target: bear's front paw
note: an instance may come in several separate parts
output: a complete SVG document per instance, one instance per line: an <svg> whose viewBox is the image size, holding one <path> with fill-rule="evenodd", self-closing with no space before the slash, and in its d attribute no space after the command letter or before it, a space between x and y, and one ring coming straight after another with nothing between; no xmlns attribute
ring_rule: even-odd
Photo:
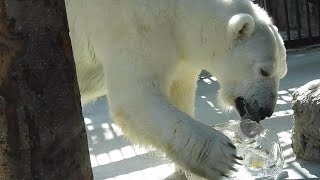
<svg viewBox="0 0 320 180"><path fill-rule="evenodd" d="M228 177L230 170L235 171L234 164L242 164L239 162L242 158L236 156L236 147L232 143L230 139L220 132L214 129L205 127L195 130L196 129L191 130L189 136L184 136L188 138L180 139L180 147L174 156L177 164L194 174L208 179L219 179L223 177Z"/></svg>

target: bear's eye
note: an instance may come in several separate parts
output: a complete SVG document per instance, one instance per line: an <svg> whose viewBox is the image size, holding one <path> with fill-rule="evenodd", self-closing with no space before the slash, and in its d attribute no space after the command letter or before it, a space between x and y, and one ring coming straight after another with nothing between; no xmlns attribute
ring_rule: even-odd
<svg viewBox="0 0 320 180"><path fill-rule="evenodd" d="M271 76L270 75L266 70L262 69L260 69L260 74L265 77Z"/></svg>

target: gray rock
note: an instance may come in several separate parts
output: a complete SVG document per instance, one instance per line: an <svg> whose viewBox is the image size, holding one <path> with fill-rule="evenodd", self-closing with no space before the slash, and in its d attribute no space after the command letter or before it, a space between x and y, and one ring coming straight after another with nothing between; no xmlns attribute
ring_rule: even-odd
<svg viewBox="0 0 320 180"><path fill-rule="evenodd" d="M292 138L293 144L292 143L293 150L297 157L306 160L311 161L320 162L320 79L316 79L306 84L298 89L293 93L293 97L292 108L294 112L294 121L293 134Z"/></svg>

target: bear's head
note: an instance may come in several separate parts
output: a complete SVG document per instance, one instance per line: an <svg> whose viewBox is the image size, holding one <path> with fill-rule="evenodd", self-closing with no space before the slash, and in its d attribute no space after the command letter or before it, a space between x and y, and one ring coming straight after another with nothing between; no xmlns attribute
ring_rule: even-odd
<svg viewBox="0 0 320 180"><path fill-rule="evenodd" d="M227 26L226 36L230 45L227 52L222 55L217 63L213 64L216 67L212 73L218 80L220 87L218 95L219 102L224 107L234 107L242 118L249 119L259 122L261 120L272 115L277 99L277 95L280 79L284 77L287 71L286 58L286 52L283 41L278 32L277 28L271 23L266 23L265 20L258 20L251 15L239 13L231 17Z"/></svg>

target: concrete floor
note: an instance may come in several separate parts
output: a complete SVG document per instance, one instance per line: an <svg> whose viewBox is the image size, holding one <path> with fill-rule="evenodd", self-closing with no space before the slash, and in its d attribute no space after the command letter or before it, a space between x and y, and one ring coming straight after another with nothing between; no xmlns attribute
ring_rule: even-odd
<svg viewBox="0 0 320 180"><path fill-rule="evenodd" d="M108 113L108 108L106 99L102 98L93 104L87 105L83 110L88 134L88 138L91 157L91 161L95 180L122 180L126 179L149 180L165 179L169 177L174 177L174 168L170 161L165 159L157 152L151 149L148 150L134 146L124 138L119 128L112 122ZM264 120L261 124L267 128L277 133L282 148L286 163L282 172L277 179L320 179L320 164L303 161L295 158L291 146L291 134L293 115L291 108L291 95L294 90L312 80L320 78L320 47L315 47L302 50L292 50L288 52L288 73L285 78L281 80L278 98L275 113L271 118ZM218 84L212 78L205 78L198 81L198 89L196 101L196 119L208 125L212 125L224 122L230 119L239 119L239 117L235 112L227 113L222 113L216 105L215 97L218 89Z"/></svg>

